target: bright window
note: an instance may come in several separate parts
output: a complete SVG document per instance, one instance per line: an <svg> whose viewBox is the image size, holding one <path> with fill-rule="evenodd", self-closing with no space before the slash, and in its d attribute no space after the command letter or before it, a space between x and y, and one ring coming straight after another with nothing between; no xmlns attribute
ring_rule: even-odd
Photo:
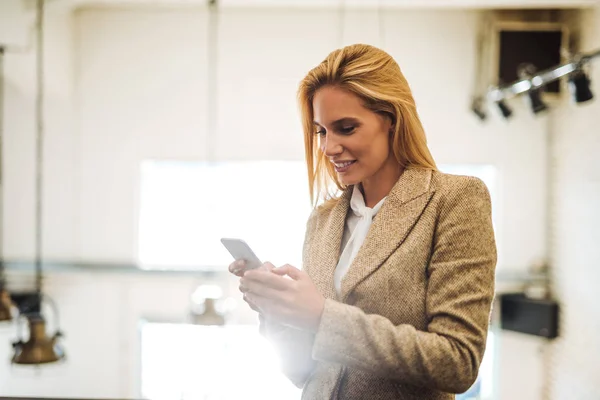
<svg viewBox="0 0 600 400"><path fill-rule="evenodd" d="M222 269L231 262L231 257L219 241L223 237L232 237L244 239L263 261L270 261L277 265L288 263L301 267L301 254L306 224L311 208L308 192L305 163L301 162L285 161L222 162L216 163L176 161L146 161L141 166L141 187L138 252L139 264L144 268Z"/></svg>
<svg viewBox="0 0 600 400"><path fill-rule="evenodd" d="M143 398L167 400L197 399L218 400L277 400L300 399L300 391L280 372L278 359L273 348L259 333L255 326L227 325L223 327L160 323L144 323L141 327L141 394Z"/></svg>

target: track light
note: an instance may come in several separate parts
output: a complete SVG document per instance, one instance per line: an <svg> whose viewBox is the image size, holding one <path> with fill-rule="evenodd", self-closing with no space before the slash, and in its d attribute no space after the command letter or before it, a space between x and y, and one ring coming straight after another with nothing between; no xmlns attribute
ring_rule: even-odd
<svg viewBox="0 0 600 400"><path fill-rule="evenodd" d="M473 99L471 106L471 110L479 119L483 121L487 118L487 114L486 114L484 101L482 97L477 97Z"/></svg>
<svg viewBox="0 0 600 400"><path fill-rule="evenodd" d="M569 87L574 99L575 103L581 103L586 102L593 99L593 93L591 92L590 85L591 84L590 80L583 70L579 69L569 75Z"/></svg>
<svg viewBox="0 0 600 400"><path fill-rule="evenodd" d="M590 88L590 79L584 68L595 58L600 58L600 49L586 54L579 54L567 63L559 65L543 71L537 71L534 65L527 63L520 64L517 70L518 80L510 84L489 88L485 96L489 102L497 104L503 116L507 119L512 113L504 101L511 98L526 94L529 105L534 113L538 114L548 109L547 104L543 101L542 96L544 86L564 77L568 77L569 88L576 103L583 103L592 100L594 96Z"/></svg>
<svg viewBox="0 0 600 400"><path fill-rule="evenodd" d="M541 88L531 88L528 93L529 102L532 110L534 114L540 113L548 109L547 104L542 100L541 95Z"/></svg>
<svg viewBox="0 0 600 400"><path fill-rule="evenodd" d="M503 117L507 119L511 117L512 113L512 109L507 105L505 100L500 100L496 103Z"/></svg>
<svg viewBox="0 0 600 400"><path fill-rule="evenodd" d="M548 109L547 105L543 101L541 97L541 90L543 81L538 75L536 77L537 69L532 63L522 63L517 70L517 74L522 81L529 84L529 88L527 91L527 97L529 100L529 104L534 114L537 114Z"/></svg>

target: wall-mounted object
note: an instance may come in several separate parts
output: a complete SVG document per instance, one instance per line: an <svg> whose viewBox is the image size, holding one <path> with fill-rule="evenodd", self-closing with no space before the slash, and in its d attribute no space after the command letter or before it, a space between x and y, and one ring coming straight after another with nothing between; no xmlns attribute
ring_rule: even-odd
<svg viewBox="0 0 600 400"><path fill-rule="evenodd" d="M578 40L583 21L576 10L555 10L531 10L497 11L485 14L481 18L478 39L478 51L475 82L471 105L471 111L481 120L486 120L489 110L498 111L506 120L514 115L511 104L511 99L521 97L527 102L533 114L542 114L551 107L543 99L560 96L564 92L570 92L575 103L579 104L588 102L594 98L590 87L589 70L592 59L600 57L600 49L585 53L581 51Z"/></svg>
<svg viewBox="0 0 600 400"><path fill-rule="evenodd" d="M559 333L559 306L556 301L549 299L533 299L528 297L522 293L499 294L501 317L501 328L505 330L513 331L552 339L558 337Z"/></svg>

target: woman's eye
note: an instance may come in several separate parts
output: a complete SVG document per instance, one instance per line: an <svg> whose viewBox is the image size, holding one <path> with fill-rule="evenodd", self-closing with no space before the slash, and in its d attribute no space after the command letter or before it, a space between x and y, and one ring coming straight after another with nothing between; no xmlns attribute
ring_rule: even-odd
<svg viewBox="0 0 600 400"><path fill-rule="evenodd" d="M339 130L344 134L349 134L353 132L355 128L354 126L349 126L351 127L344 127Z"/></svg>
<svg viewBox="0 0 600 400"><path fill-rule="evenodd" d="M327 133L326 132L325 130L317 130L315 133L316 135L323 136Z"/></svg>

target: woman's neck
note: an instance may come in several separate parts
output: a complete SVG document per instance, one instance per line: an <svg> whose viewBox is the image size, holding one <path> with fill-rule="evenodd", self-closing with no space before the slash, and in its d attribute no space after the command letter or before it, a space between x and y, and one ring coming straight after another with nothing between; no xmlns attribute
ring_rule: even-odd
<svg viewBox="0 0 600 400"><path fill-rule="evenodd" d="M387 163L374 175L360 184L366 207L372 208L380 202L383 198L387 196L394 186L403 172L403 168L398 165L395 161Z"/></svg>

